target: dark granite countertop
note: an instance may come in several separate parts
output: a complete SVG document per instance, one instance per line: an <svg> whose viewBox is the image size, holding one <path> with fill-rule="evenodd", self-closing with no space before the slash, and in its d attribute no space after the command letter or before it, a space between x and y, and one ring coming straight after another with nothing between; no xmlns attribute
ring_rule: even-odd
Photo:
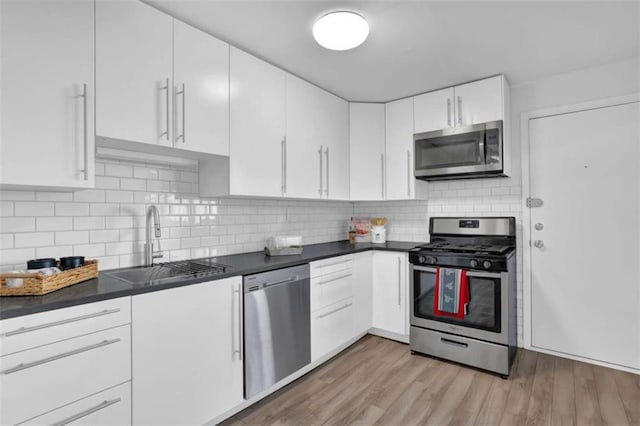
<svg viewBox="0 0 640 426"><path fill-rule="evenodd" d="M246 275L303 264L321 259L371 250L396 251L406 252L420 243L412 242L389 241L384 244L363 243L359 244L350 244L346 241L304 245L303 253L299 255L269 257L262 252L256 252L216 257L211 258L214 262L230 266L227 272L213 276L196 278L181 278L160 283L130 284L113 277L102 271L98 278L62 289L43 296L21 296L0 298L0 319L11 318L104 300L150 292L208 281L217 280L233 276Z"/></svg>

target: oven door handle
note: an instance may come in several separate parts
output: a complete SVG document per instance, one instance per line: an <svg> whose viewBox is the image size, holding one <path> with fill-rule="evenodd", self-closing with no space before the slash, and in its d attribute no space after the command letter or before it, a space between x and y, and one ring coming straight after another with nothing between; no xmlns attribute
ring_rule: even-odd
<svg viewBox="0 0 640 426"><path fill-rule="evenodd" d="M486 278L500 278L502 273L472 271L467 270L467 277ZM415 271L422 271L427 272L436 273L437 269L433 267L425 267L421 266L411 265L412 269ZM465 269L463 268L457 268L460 269ZM455 267L451 269L456 269Z"/></svg>

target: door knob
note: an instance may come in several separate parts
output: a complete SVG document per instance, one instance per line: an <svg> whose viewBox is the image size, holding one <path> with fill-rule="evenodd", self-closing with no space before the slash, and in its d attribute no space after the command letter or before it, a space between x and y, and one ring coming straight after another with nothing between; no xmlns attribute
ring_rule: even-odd
<svg viewBox="0 0 640 426"><path fill-rule="evenodd" d="M544 242L541 240L538 240L534 241L534 246L537 248L543 248L544 246Z"/></svg>
<svg viewBox="0 0 640 426"><path fill-rule="evenodd" d="M536 230L540 231L540 230L544 229L544 225L541 223L536 223L534 226Z"/></svg>

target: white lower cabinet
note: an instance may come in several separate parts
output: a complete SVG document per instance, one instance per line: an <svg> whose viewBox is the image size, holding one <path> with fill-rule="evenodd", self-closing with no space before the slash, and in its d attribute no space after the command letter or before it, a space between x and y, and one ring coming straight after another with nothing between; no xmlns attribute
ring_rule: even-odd
<svg viewBox="0 0 640 426"><path fill-rule="evenodd" d="M353 297L350 297L311 313L311 362L315 361L348 341L354 337L353 329L354 317Z"/></svg>
<svg viewBox="0 0 640 426"><path fill-rule="evenodd" d="M242 319L242 277L234 277L225 279L134 296L132 302L133 419L133 423L139 425L182 424L203 424L243 402L243 371L241 335Z"/></svg>
<svg viewBox="0 0 640 426"><path fill-rule="evenodd" d="M355 336L354 327L354 296L353 289L354 255L347 255L322 260L310 263L311 281L310 299L311 311L311 362L315 361L348 341Z"/></svg>
<svg viewBox="0 0 640 426"><path fill-rule="evenodd" d="M1 321L3 356L0 357L0 424L17 424L31 419L36 423L49 423L48 419L40 422L35 418L61 410L60 417L45 417L49 419L72 420L79 414L95 407L96 412L106 409L99 417L104 423L125 424L130 421L131 411L126 412L130 397L125 389L120 398L124 403L116 409L96 404L76 411L66 408L90 396L122 384L128 383L131 379L131 331L128 307L130 298L126 297L108 302L102 302ZM3 349L12 347L20 350L8 354ZM115 306L120 306L120 311L107 314L110 310L116 310ZM78 316L81 311L94 312ZM15 328L22 321L22 326Z"/></svg>
<svg viewBox="0 0 640 426"><path fill-rule="evenodd" d="M357 335L367 332L372 326L373 290L372 292L373 270L373 251L367 251L354 255L353 274L354 308L354 333Z"/></svg>
<svg viewBox="0 0 640 426"><path fill-rule="evenodd" d="M395 252L373 251L373 327L388 332L403 336L408 334L408 311L407 307L408 291L408 262L406 253Z"/></svg>
<svg viewBox="0 0 640 426"><path fill-rule="evenodd" d="M64 425L68 424L94 426L102 426L117 425L122 426L131 425L131 383L127 382L120 385L82 399L73 403L27 421L20 425Z"/></svg>

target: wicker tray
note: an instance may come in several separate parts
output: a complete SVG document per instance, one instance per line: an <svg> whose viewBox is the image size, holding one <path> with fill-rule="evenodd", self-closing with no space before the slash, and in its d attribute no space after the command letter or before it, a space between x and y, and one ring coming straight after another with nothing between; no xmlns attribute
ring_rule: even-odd
<svg viewBox="0 0 640 426"><path fill-rule="evenodd" d="M42 295L88 280L98 277L98 260L86 260L84 266L64 271L54 275L47 276L37 273L10 273L0 274L0 296ZM23 278L23 285L19 287L7 287L6 282L6 278Z"/></svg>

